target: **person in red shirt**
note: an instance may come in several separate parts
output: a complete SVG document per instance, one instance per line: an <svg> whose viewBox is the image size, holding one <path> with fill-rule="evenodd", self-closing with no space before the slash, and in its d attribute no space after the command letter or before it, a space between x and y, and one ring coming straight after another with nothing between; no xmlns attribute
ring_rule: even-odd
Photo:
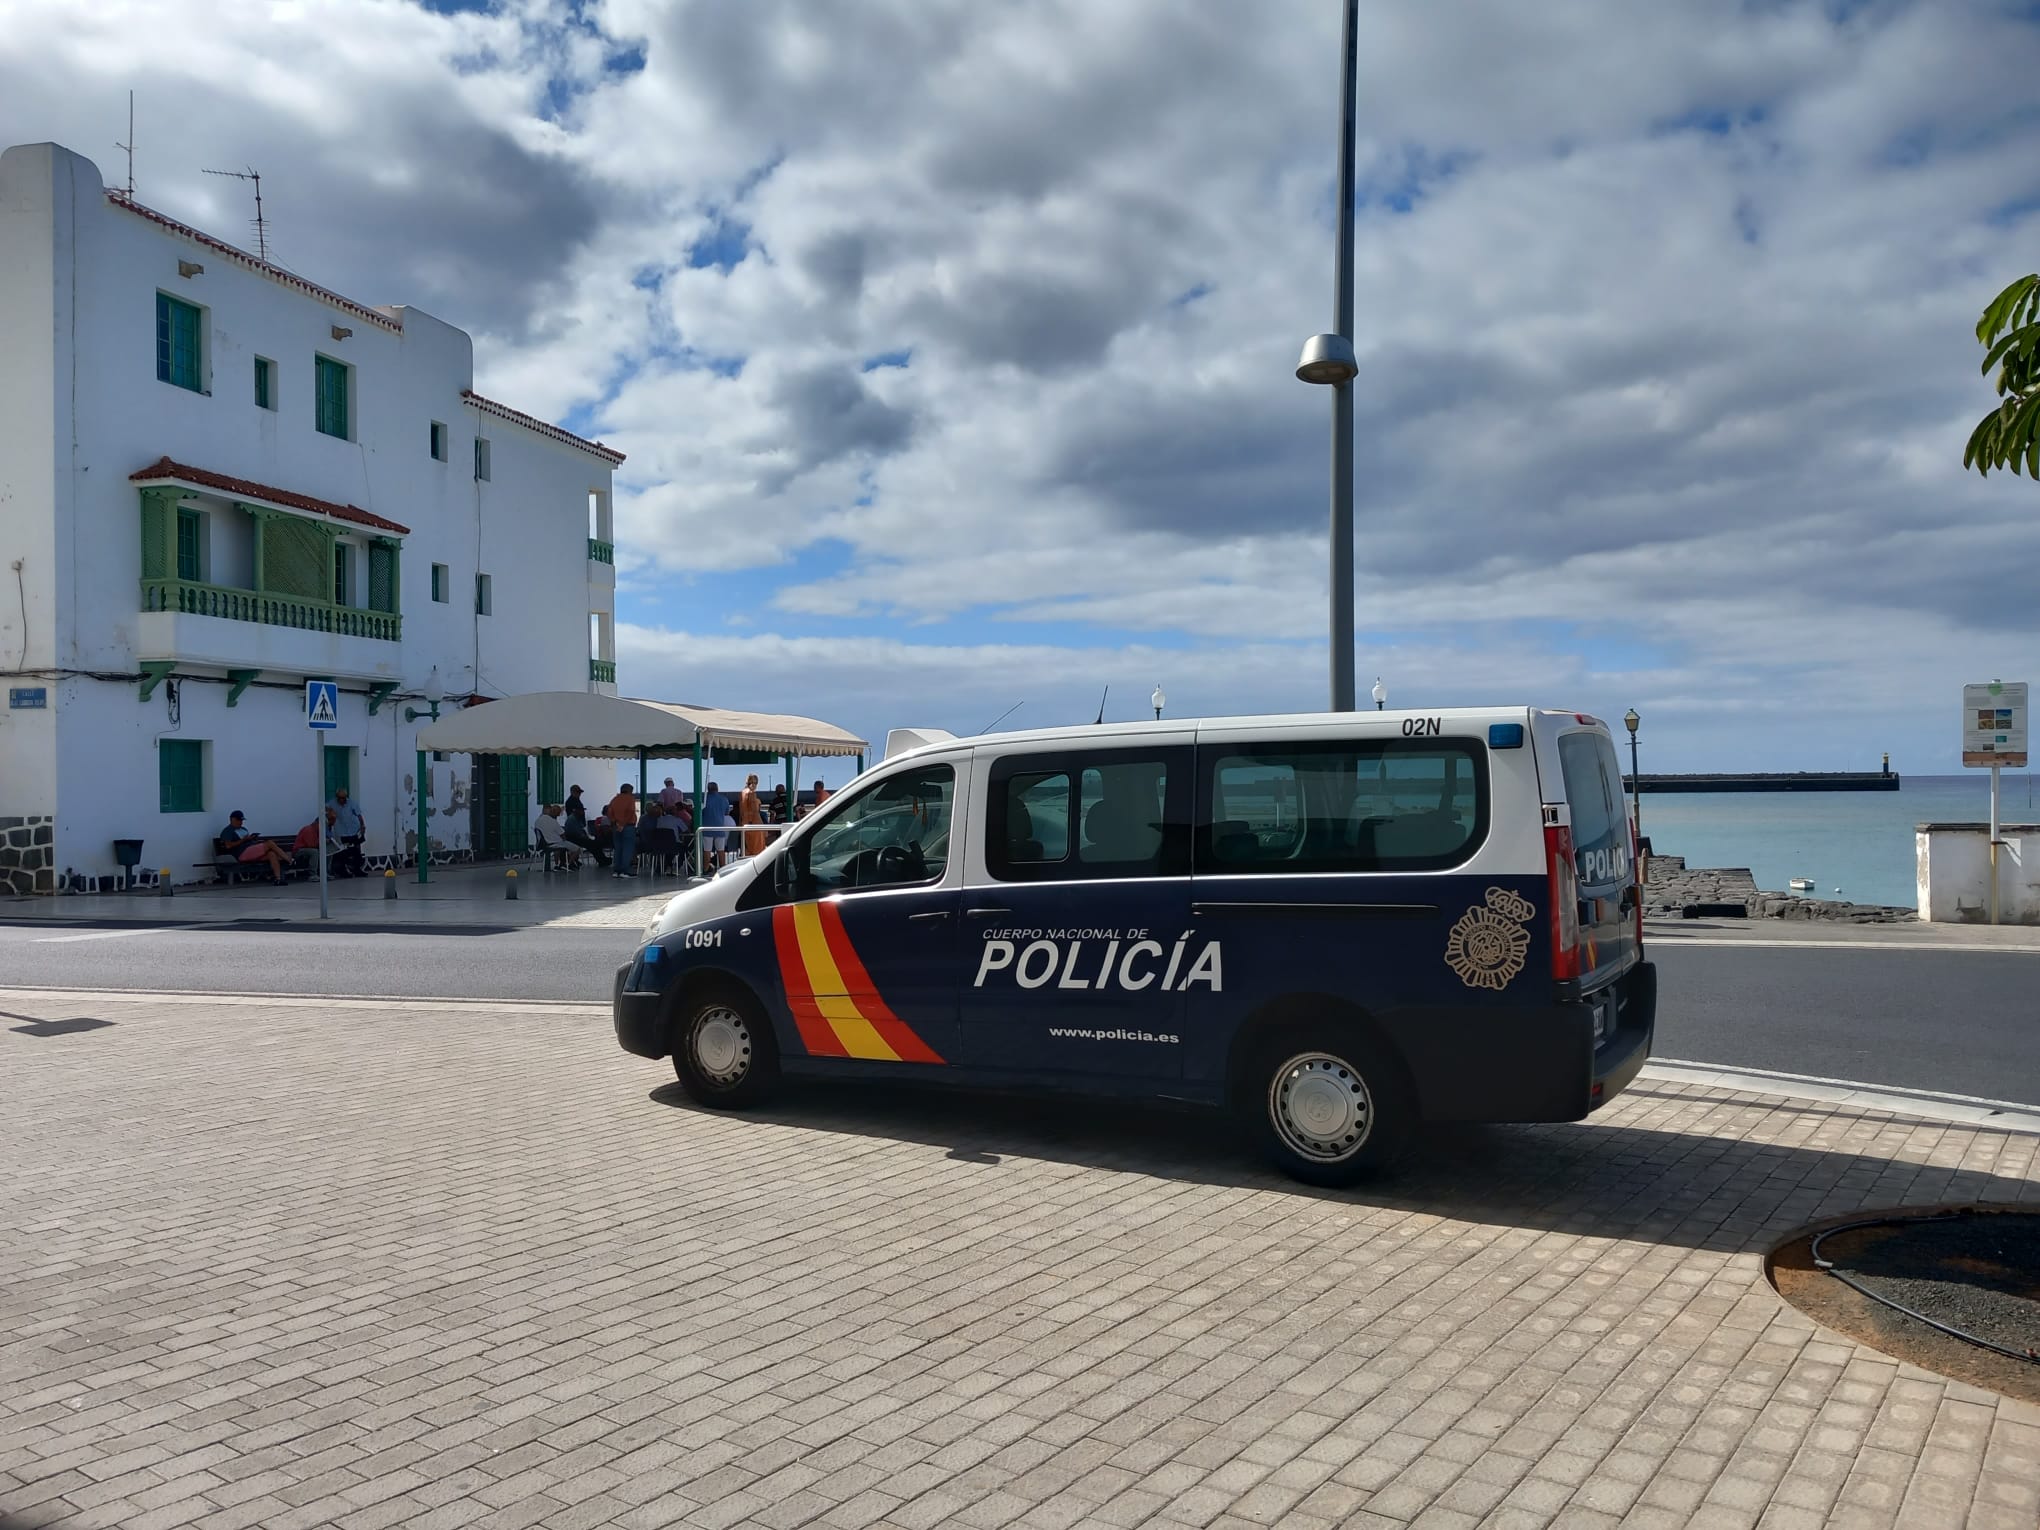
<svg viewBox="0 0 2040 1530"><path fill-rule="evenodd" d="M619 793L607 805L606 814L614 828L614 869L611 874L616 877L636 877L635 867L638 815L638 801L632 788L627 782L620 785Z"/></svg>
<svg viewBox="0 0 2040 1530"><path fill-rule="evenodd" d="M293 843L293 853L311 851L315 857L320 849L321 836L319 823L317 818L300 829ZM334 836L334 827L336 820L335 810L330 806L324 809L325 839L328 846L337 847L338 843Z"/></svg>

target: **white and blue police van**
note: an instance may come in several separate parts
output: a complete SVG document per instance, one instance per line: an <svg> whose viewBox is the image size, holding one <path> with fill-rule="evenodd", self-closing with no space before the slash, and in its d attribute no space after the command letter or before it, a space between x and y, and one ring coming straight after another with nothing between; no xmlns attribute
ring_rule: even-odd
<svg viewBox="0 0 2040 1530"><path fill-rule="evenodd" d="M1520 707L1135 723L962 738L936 734L857 779L763 855L673 898L616 977L612 1017L625 1051L672 1062L692 1100L733 1110L763 1101L782 1075L926 1080L1167 1098L1234 1110L1284 1170L1313 1184L1344 1184L1393 1159L1419 1122L1562 1122L1582 1119L1630 1083L1651 1052L1656 972L1644 958L1633 837L1609 727L1587 714Z"/></svg>

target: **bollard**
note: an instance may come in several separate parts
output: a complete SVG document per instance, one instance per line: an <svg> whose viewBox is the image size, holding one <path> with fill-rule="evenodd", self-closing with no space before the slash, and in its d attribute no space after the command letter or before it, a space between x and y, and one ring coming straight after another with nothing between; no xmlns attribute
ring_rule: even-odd
<svg viewBox="0 0 2040 1530"><path fill-rule="evenodd" d="M168 897L173 896L172 875L171 868L160 868L159 875L159 896Z"/></svg>
<svg viewBox="0 0 2040 1530"><path fill-rule="evenodd" d="M513 901L518 898L518 873L513 869L506 872L506 899Z"/></svg>
<svg viewBox="0 0 2040 1530"><path fill-rule="evenodd" d="M384 882L385 890L384 897L386 901L395 901L398 897L396 874L395 869L386 869L384 875Z"/></svg>

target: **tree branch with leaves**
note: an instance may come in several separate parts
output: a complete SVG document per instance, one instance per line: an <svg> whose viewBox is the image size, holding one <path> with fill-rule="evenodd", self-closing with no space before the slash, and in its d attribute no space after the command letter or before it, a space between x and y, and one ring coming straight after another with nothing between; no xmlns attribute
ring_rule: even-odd
<svg viewBox="0 0 2040 1530"><path fill-rule="evenodd" d="M1981 370L1988 375L1994 366L1999 369L1995 387L2003 402L1978 423L1965 448L1963 464L1986 476L1991 468L2002 468L2040 480L2040 274L2029 274L2010 284L1986 307L1976 327L1977 338L1988 350Z"/></svg>

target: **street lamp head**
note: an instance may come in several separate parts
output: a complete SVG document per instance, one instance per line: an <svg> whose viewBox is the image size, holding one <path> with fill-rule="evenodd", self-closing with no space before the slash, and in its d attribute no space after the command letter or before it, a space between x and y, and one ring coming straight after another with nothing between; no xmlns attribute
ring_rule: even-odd
<svg viewBox="0 0 2040 1530"><path fill-rule="evenodd" d="M438 666L433 665L430 669L423 688L423 698L430 705L436 706L442 701L444 694Z"/></svg>
<svg viewBox="0 0 2040 1530"><path fill-rule="evenodd" d="M1376 704L1378 711L1384 708L1388 692L1381 679L1378 676L1371 690L1371 695Z"/></svg>
<svg viewBox="0 0 2040 1530"><path fill-rule="evenodd" d="M1299 380L1314 384L1343 384L1351 381L1357 374L1357 363L1352 342L1341 334L1323 333L1311 337L1304 346L1295 374Z"/></svg>
<svg viewBox="0 0 2040 1530"><path fill-rule="evenodd" d="M1640 715L1632 708L1625 713L1623 720L1625 727L1632 737L1637 733L1640 723Z"/></svg>
<svg viewBox="0 0 2040 1530"><path fill-rule="evenodd" d="M1162 688L1158 683L1150 697L1151 704L1158 717L1166 704L1166 697Z"/></svg>

